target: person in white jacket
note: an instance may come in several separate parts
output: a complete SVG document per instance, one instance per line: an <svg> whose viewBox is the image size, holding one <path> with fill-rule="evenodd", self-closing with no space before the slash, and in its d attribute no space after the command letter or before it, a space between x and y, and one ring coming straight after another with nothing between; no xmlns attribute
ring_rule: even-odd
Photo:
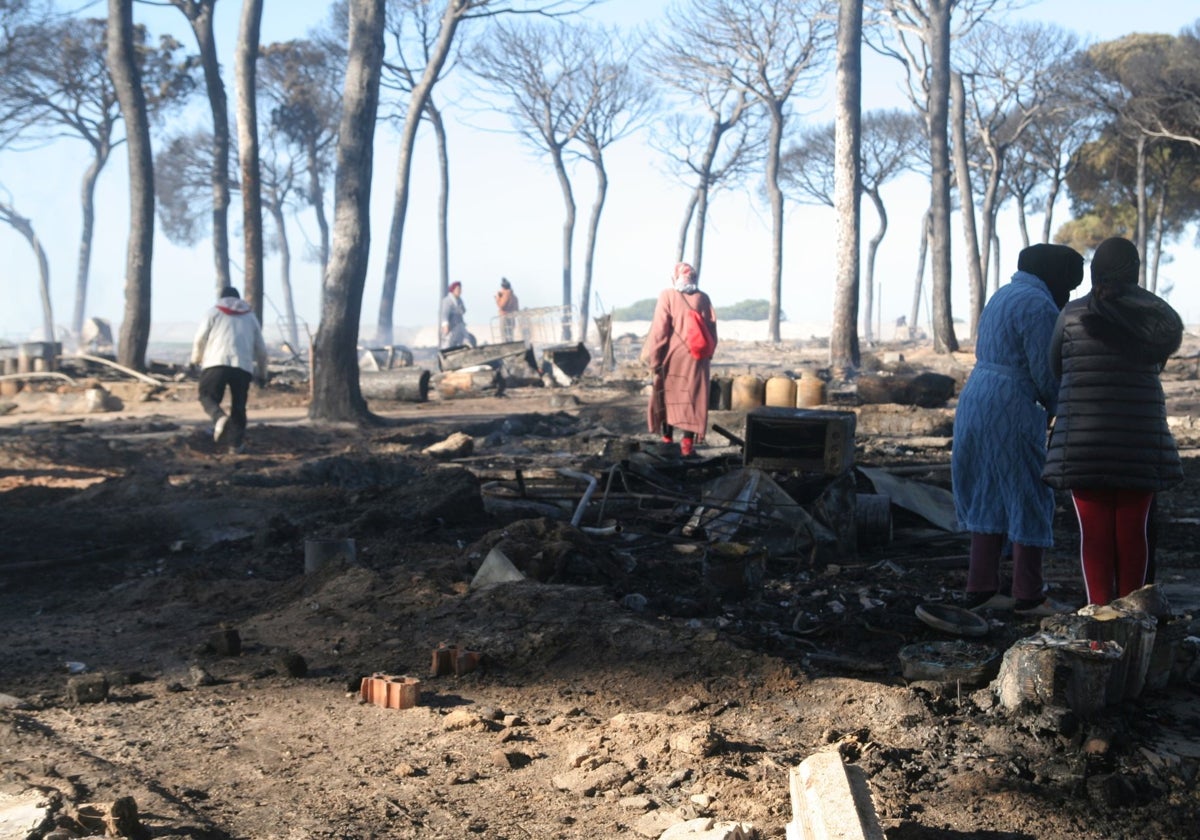
<svg viewBox="0 0 1200 840"><path fill-rule="evenodd" d="M256 380L261 388L266 384L267 352L260 325L250 305L242 299L236 287L228 286L221 291L217 304L209 310L196 335L193 345L191 363L200 367L199 399L205 411L213 421L213 439L218 444L228 442L233 450L240 451L243 445L247 421L246 409L250 383ZM227 387L230 393L231 402L228 416L221 407Z"/></svg>

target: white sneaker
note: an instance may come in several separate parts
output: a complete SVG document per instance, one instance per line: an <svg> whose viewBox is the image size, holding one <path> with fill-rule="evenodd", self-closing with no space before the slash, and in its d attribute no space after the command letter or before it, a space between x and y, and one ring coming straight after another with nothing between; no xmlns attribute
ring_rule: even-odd
<svg viewBox="0 0 1200 840"><path fill-rule="evenodd" d="M974 612L978 612L986 610L1008 610L1013 608L1015 601L1013 597L1002 592L994 592L989 598L978 604L967 608Z"/></svg>
<svg viewBox="0 0 1200 840"><path fill-rule="evenodd" d="M215 421L213 433L213 439L215 443L220 443L224 435L229 419L228 415L223 415Z"/></svg>

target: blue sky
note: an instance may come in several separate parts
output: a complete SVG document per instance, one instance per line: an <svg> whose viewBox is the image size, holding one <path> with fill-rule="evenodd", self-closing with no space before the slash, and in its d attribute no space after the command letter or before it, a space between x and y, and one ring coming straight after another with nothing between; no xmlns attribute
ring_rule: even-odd
<svg viewBox="0 0 1200 840"><path fill-rule="evenodd" d="M550 166L507 134L476 128L485 117L454 106L445 95L451 163L451 279L463 282L468 324L485 337L500 276L508 276L525 307L561 304L561 194ZM610 148L610 191L600 230L591 308L594 314L655 295L667 280L688 186L668 177L643 137L631 137ZM0 152L0 181L19 210L31 218L49 255L55 322L66 325L72 313L79 220L78 193L88 153L82 143L65 141L37 151ZM757 182L741 193L721 193L711 210L702 283L717 307L769 295L770 215L756 199ZM436 161L430 136L423 131L419 138L395 310L397 327L432 325L437 313L438 258L435 237ZM791 320L824 324L832 308L832 210L791 205L788 210L782 307ZM1200 16L1192 3L1141 3L1133 17L1127 0L1042 0L1012 14L1062 25L1088 40L1104 40L1135 31L1176 33ZM171 246L160 233L155 244L152 342L184 334L212 302L211 246L206 242L190 250ZM100 179L88 315L121 321L128 206L124 149L119 148ZM891 225L877 260L883 325L908 312L916 266L919 218L928 200L927 185L915 178L898 180L885 190ZM41 323L34 259L23 239L6 227L0 227L0 249L5 254L2 287L8 305L0 309L0 338L28 339ZM372 220L373 245L363 310L367 338L377 310L397 156L394 131L381 125L377 134ZM1172 301L1190 324L1200 321L1200 292L1191 281L1200 266L1189 234L1171 248L1175 261L1161 270L1160 285L1175 282ZM263 42L301 36L325 17L328 2L267 2L263 25ZM904 107L898 74L886 61L867 57L864 107ZM625 25L662 19L668 4L659 1L609 0L588 13L598 21ZM292 276L300 316L316 331L321 280L317 264L293 259ZM156 33L171 31L191 49L195 41L179 11L137 4L134 18ZM576 230L576 305L582 278L582 248L594 181L587 167L573 172L579 221ZM223 0L217 4L218 53L226 70L231 68L240 2ZM282 303L276 260L267 258L265 322L271 335ZM1012 214L1005 214L1000 227L1003 274L1011 274L1019 240ZM317 236L311 214L304 214L290 230L294 256ZM815 122L827 119L831 84L802 105ZM186 119L201 127L207 125L206 108L196 107ZM864 202L864 240L874 230L875 218ZM956 316L966 315L965 289L954 301ZM241 242L230 243L239 277ZM1057 223L1068 218L1064 203L1056 212Z"/></svg>

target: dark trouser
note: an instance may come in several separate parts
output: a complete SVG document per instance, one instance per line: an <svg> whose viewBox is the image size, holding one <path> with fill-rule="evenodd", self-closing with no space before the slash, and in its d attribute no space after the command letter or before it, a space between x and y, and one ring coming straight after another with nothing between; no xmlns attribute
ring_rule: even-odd
<svg viewBox="0 0 1200 840"><path fill-rule="evenodd" d="M966 592L994 592L1000 589L1000 564L1006 536L1002 534L971 533L969 567ZM1044 550L1040 547L1028 546L1013 542L1013 575L1012 596L1020 600L1040 600L1043 596L1043 576L1042 571Z"/></svg>
<svg viewBox="0 0 1200 840"><path fill-rule="evenodd" d="M674 427L668 424L664 421L662 425L662 433L664 441L673 440L674 434ZM682 435L686 439L693 439L697 436L695 432L684 430Z"/></svg>
<svg viewBox="0 0 1200 840"><path fill-rule="evenodd" d="M249 388L252 378L252 374L238 367L226 366L213 366L205 369L200 373L198 391L201 404L207 414L214 422L225 414L221 407L226 388L229 388L231 400L229 415L229 429L226 433L226 439L235 447L243 443L247 420L246 410Z"/></svg>

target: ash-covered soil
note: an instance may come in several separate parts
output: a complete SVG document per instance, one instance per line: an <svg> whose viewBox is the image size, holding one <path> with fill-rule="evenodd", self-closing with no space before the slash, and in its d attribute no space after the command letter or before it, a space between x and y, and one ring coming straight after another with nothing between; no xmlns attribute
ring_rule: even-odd
<svg viewBox="0 0 1200 840"><path fill-rule="evenodd" d="M905 680L899 652L905 645L953 638L914 617L923 600L955 602L965 580L966 538L894 509L892 539L865 540L854 555L762 549L751 529L720 549L682 533L703 483L737 468L739 448L716 433L692 463L664 460L652 476L612 468L634 448L650 449L637 373L626 370L565 389L518 388L498 397L373 406L387 422L370 428L318 427L303 420L303 386L278 384L251 397L251 428L243 455L217 451L194 403L194 383L182 382L111 414L66 417L31 398L0 420L0 770L0 806L39 799L78 837L92 804L133 797L145 836L187 838L656 838L676 824L703 818L760 838L782 838L792 816L787 774L810 754L827 749L866 772L888 838L1052 839L1193 837L1200 822L1200 722L1197 669L1087 721L1053 709L1016 714L999 706L986 686ZM1179 613L1200 597L1200 460L1188 449L1186 482L1159 500L1157 580L1178 597ZM950 486L946 435L859 434L855 461L941 488ZM1046 571L1056 599L1082 604L1073 521L1062 508ZM420 678L419 706L398 711L361 703L360 680L376 673ZM811 368L797 349L723 345L727 371ZM1167 382L1180 443L1191 447L1195 359L1173 363ZM305 571L305 541L353 538L357 560ZM473 588L473 578L495 548L525 575L520 582ZM1002 651L1038 626L998 613L981 643ZM439 645L481 653L478 667L461 675L430 673ZM914 362L962 378L970 361L905 349ZM447 460L423 452L458 431L470 437L472 449ZM594 476L598 481L577 527L569 523L587 486L560 469ZM739 432L737 412L720 412L717 424Z"/></svg>

